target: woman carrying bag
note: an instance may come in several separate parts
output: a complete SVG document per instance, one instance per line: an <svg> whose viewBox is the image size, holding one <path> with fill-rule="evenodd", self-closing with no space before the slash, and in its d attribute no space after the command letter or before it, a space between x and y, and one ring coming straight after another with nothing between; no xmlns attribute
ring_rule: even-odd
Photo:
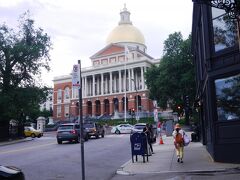
<svg viewBox="0 0 240 180"><path fill-rule="evenodd" d="M177 123L175 126L174 130L172 134L174 139L174 143L176 151L177 159L178 157L177 162L183 163L184 147L184 141L183 136L184 138L185 133L181 128L180 124Z"/></svg>

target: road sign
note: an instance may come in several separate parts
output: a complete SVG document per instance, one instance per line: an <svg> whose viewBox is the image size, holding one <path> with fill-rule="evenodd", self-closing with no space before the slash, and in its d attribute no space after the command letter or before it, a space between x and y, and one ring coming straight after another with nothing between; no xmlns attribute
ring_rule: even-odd
<svg viewBox="0 0 240 180"><path fill-rule="evenodd" d="M80 68L79 70L80 67L78 63L77 65L73 65L72 78L72 86L75 87L80 87L81 86L80 75Z"/></svg>

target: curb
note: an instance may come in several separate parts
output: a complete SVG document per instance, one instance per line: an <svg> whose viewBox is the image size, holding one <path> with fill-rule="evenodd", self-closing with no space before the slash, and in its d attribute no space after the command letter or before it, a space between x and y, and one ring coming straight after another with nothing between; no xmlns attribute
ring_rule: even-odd
<svg viewBox="0 0 240 180"><path fill-rule="evenodd" d="M199 170L183 171L169 171L147 172L137 173L133 173L126 171L125 171L121 169L117 170L116 174L120 175L131 176L129 175L144 174L165 174L169 173L182 174L200 174L198 173L202 174L217 173L222 173L226 172L226 173L230 170L234 170L237 168L226 168L228 169L224 169L208 170ZM231 171L230 173L232 173ZM239 173L238 171L237 173Z"/></svg>
<svg viewBox="0 0 240 180"><path fill-rule="evenodd" d="M30 138L24 138L26 139L13 140L2 142L0 142L0 146L2 146L14 144L28 141L32 141L34 139Z"/></svg>

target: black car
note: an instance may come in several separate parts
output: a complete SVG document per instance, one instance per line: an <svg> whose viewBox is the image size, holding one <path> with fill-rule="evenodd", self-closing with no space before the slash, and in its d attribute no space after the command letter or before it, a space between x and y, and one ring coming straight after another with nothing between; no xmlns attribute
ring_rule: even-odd
<svg viewBox="0 0 240 180"><path fill-rule="evenodd" d="M67 124L62 124L58 127L57 134L57 140L58 144L62 144L62 141L71 141L80 142L80 129L79 124L71 123L65 123ZM84 129L84 140L87 141L88 139L88 135Z"/></svg>
<svg viewBox="0 0 240 180"><path fill-rule="evenodd" d="M104 127L102 125L95 122L85 122L84 125L84 127L87 133L89 138L93 136L96 138L99 138L100 135L103 139L104 138L105 132Z"/></svg>

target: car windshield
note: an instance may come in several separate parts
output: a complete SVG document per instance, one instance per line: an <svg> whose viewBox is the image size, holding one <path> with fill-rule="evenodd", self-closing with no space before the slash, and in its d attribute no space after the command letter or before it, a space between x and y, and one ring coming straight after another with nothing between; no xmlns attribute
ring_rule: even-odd
<svg viewBox="0 0 240 180"><path fill-rule="evenodd" d="M59 131L60 130L73 129L73 125L63 125L59 127Z"/></svg>
<svg viewBox="0 0 240 180"><path fill-rule="evenodd" d="M34 131L36 130L32 127L26 127L25 130Z"/></svg>
<svg viewBox="0 0 240 180"><path fill-rule="evenodd" d="M91 123L84 124L84 127L87 128L93 128L94 126L94 124L92 123Z"/></svg>

